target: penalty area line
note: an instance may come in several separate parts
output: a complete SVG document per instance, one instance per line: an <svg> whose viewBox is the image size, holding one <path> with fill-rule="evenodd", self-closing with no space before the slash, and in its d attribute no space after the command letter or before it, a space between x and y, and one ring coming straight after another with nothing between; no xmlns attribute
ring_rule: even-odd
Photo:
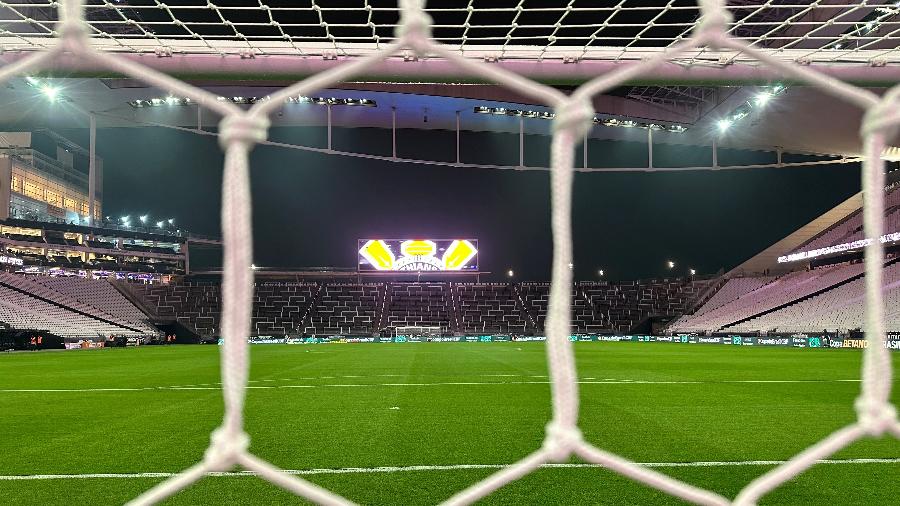
<svg viewBox="0 0 900 506"><path fill-rule="evenodd" d="M337 474L366 474L435 471L478 470L482 469L493 470L505 468L510 464L457 464L449 465L387 466L363 468L352 467L342 468L322 468L291 470L282 470L288 474L301 476L306 475ZM151 478L169 478L180 474L172 472L142 472L140 473L109 473L63 474L7 475L0 475L0 481L58 480L75 479L128 479ZM645 467L656 468L701 467L768 466L780 465L788 462L783 460L750 460L746 461L709 461L687 462L646 462L637 464ZM860 458L856 459L825 459L816 461L816 464L829 465L873 464L900 464L900 458ZM603 468L599 465L586 463L550 463L540 466L544 468ZM206 476L219 477L257 476L257 473L249 471L236 471L232 472L209 472Z"/></svg>

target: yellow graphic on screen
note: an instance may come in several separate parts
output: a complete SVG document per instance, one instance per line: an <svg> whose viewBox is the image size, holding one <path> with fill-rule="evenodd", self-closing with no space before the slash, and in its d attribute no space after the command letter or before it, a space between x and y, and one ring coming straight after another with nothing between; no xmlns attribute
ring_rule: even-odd
<svg viewBox="0 0 900 506"><path fill-rule="evenodd" d="M438 240L420 239L398 240L379 240L373 239L365 241L359 251L360 256L375 270L382 271L456 271L467 268L478 269L476 265L468 266L478 252L474 242L469 240Z"/></svg>
<svg viewBox="0 0 900 506"><path fill-rule="evenodd" d="M368 240L359 252L368 262L378 270L394 270L395 258L388 245L382 240Z"/></svg>
<svg viewBox="0 0 900 506"><path fill-rule="evenodd" d="M429 257L434 256L437 250L437 246L432 240L408 240L401 243L401 253L405 256L422 256Z"/></svg>
<svg viewBox="0 0 900 506"><path fill-rule="evenodd" d="M477 254L477 250L471 242L467 240L454 240L445 252L442 259L445 270L460 270Z"/></svg>

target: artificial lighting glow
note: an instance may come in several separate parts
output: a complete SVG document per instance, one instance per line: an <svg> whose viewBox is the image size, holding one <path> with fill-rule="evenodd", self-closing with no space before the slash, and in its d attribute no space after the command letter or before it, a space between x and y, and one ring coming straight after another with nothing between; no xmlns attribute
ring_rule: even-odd
<svg viewBox="0 0 900 506"><path fill-rule="evenodd" d="M163 228L164 224L164 222L162 221L157 221L156 224L157 228Z"/></svg>
<svg viewBox="0 0 900 506"><path fill-rule="evenodd" d="M605 273L603 269L599 269L598 271L598 275L601 276L601 277L605 275Z"/></svg>
<svg viewBox="0 0 900 506"><path fill-rule="evenodd" d="M860 240L808 251L793 253L789 255L778 257L777 262L782 263L811 259L819 256L856 250L863 248L873 241L870 239L860 239ZM900 232L896 232L890 234L882 235L878 240L883 244L890 244L900 242Z"/></svg>
<svg viewBox="0 0 900 506"><path fill-rule="evenodd" d="M675 133L682 133L686 131L688 127L678 124L665 125L657 123L650 123L606 117L600 117L594 116L593 123L605 126L614 127L626 127L647 129L654 130L664 130ZM473 112L477 114L486 114L530 118L534 118L551 120L556 117L555 113L548 111L543 111L512 109L501 107L475 106Z"/></svg>
<svg viewBox="0 0 900 506"><path fill-rule="evenodd" d="M126 215L119 218L122 223L127 223L130 219L130 215Z"/></svg>
<svg viewBox="0 0 900 506"><path fill-rule="evenodd" d="M251 264L251 269L253 270L257 270L260 268L254 264Z"/></svg>
<svg viewBox="0 0 900 506"><path fill-rule="evenodd" d="M57 100L59 92L59 89L53 86L49 85L43 85L40 89L43 94L52 102Z"/></svg>
<svg viewBox="0 0 900 506"><path fill-rule="evenodd" d="M696 274L696 270L692 268L689 271L690 275L692 275L692 276Z"/></svg>
<svg viewBox="0 0 900 506"><path fill-rule="evenodd" d="M143 215L139 217L140 222L142 223L146 223L148 219L148 215Z"/></svg>
<svg viewBox="0 0 900 506"><path fill-rule="evenodd" d="M167 220L169 225L173 225L175 220L172 218L171 218Z"/></svg>
<svg viewBox="0 0 900 506"><path fill-rule="evenodd" d="M347 98L325 97L318 97L298 96L296 97L289 97L286 101L287 103L302 104L329 105L336 105L378 107L376 101L364 98Z"/></svg>
<svg viewBox="0 0 900 506"><path fill-rule="evenodd" d="M670 260L671 261L667 261L667 267L671 269L675 267L675 262Z"/></svg>
<svg viewBox="0 0 900 506"><path fill-rule="evenodd" d="M513 277L514 275L514 271L510 269L509 271L508 269L507 276L509 277Z"/></svg>
<svg viewBox="0 0 900 506"><path fill-rule="evenodd" d="M568 262L568 267L569 269L573 269L574 265L574 264L570 262L569 264Z"/></svg>
<svg viewBox="0 0 900 506"><path fill-rule="evenodd" d="M27 84L31 87L36 89L44 95L49 101L54 102L67 99L60 94L61 89L40 78L26 76L25 79Z"/></svg>
<svg viewBox="0 0 900 506"><path fill-rule="evenodd" d="M755 96L754 101L757 106L761 107L765 105L772 97L771 93L767 92L761 92Z"/></svg>
<svg viewBox="0 0 900 506"><path fill-rule="evenodd" d="M732 120L728 119L721 119L717 121L717 126L720 132L725 132L732 124Z"/></svg>

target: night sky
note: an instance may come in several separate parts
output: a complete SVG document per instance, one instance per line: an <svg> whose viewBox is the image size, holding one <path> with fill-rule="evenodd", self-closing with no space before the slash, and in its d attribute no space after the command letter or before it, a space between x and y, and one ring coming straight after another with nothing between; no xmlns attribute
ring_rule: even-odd
<svg viewBox="0 0 900 506"><path fill-rule="evenodd" d="M550 260L549 173L460 168L393 163L264 146L256 147L251 159L256 265L295 268L315 266L355 267L357 238L472 237L479 239L481 270L495 272L494 279L502 280L507 269L514 269L519 280L548 280ZM859 190L859 167L854 164L803 168L689 172L576 174L573 206L576 279L595 279L598 267L612 280L666 276L665 261L676 260L675 274L683 274L691 267L704 274L735 266ZM105 215L149 214L155 219L174 217L179 227L218 237L222 154L214 137L159 128L114 128L98 130L98 154L104 158ZM463 162L514 164L518 163L517 135L462 132ZM398 155L451 161L455 156L454 131L398 131ZM646 147L639 143L592 141L589 147L589 166L638 166L646 164ZM390 130L334 129L334 148L390 155ZM711 165L708 149L656 145L654 165ZM271 139L319 147L325 144L325 128L281 128L271 132ZM526 165L548 165L549 137L530 136L526 140ZM719 164L775 161L771 153L720 150ZM74 130L61 133L86 144L87 130Z"/></svg>

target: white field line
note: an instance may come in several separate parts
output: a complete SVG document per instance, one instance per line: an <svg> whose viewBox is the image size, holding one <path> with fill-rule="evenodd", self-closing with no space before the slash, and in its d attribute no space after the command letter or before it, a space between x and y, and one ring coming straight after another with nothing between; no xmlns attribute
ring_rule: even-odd
<svg viewBox="0 0 900 506"><path fill-rule="evenodd" d="M449 465L389 466L365 468L331 468L288 470L283 471L293 475L392 473L405 472L471 470L492 470L504 468L506 464L457 464ZM69 479L104 479L167 478L179 474L171 472L145 472L141 473L110 473L64 474L6 475L0 475L0 481L54 480ZM781 460L751 460L747 461L711 461L689 462L652 462L638 463L642 466L656 468L699 467L767 466L779 465L787 462ZM900 464L900 458L861 458L857 459L830 459L818 460L816 464L835 465L864 464ZM599 468L603 466L584 463L561 463L557 464L543 464L542 468ZM227 477L256 476L256 473L248 471L216 472L207 473L208 476Z"/></svg>
<svg viewBox="0 0 900 506"><path fill-rule="evenodd" d="M487 386L510 385L550 385L551 381L532 381L467 382L403 382L381 383L343 383L321 384L277 385L247 385L247 389L319 388L407 387L442 386ZM846 382L859 383L861 379L829 379L825 380L743 380L691 381L669 380L613 380L577 381L581 385L687 385L710 384L793 384L842 383ZM129 388L92 388L0 389L0 393L42 393L113 392L130 392L194 390L222 390L217 386L181 385L174 386L137 387Z"/></svg>

